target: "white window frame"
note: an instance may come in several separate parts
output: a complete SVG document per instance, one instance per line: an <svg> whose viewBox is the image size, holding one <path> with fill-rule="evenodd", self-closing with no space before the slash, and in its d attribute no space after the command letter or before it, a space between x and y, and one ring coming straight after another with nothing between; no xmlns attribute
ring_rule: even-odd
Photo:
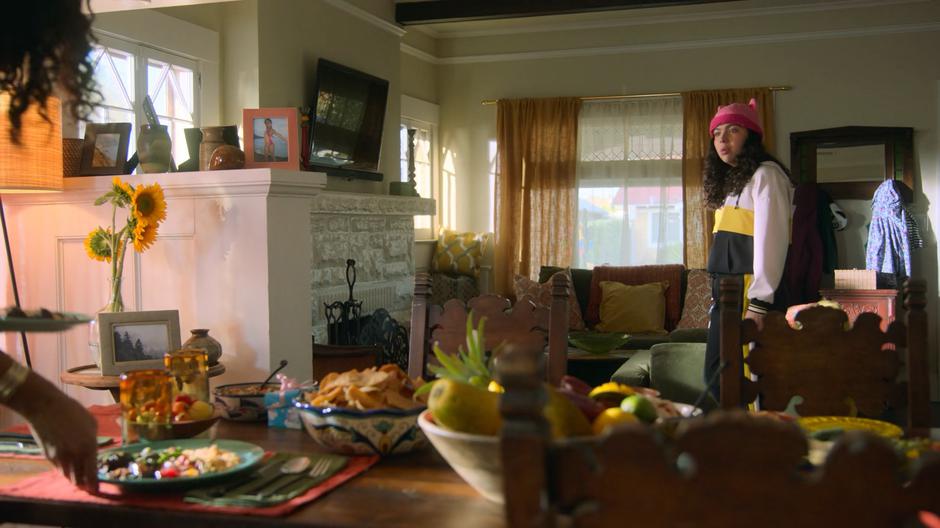
<svg viewBox="0 0 940 528"><path fill-rule="evenodd" d="M98 44L106 48L113 48L134 56L134 112L135 120L133 124L135 132L140 130L140 125L148 123L143 111L142 102L148 94L147 71L149 59L160 61L187 68L194 72L193 117L193 127L201 127L201 110L202 88L200 65L199 61L178 55L157 50L141 44L106 35L96 35ZM182 138L176 138L177 142Z"/></svg>
<svg viewBox="0 0 940 528"><path fill-rule="evenodd" d="M407 126L414 125L425 127L430 131L431 141L431 182L432 196L427 197L435 200L436 214L432 215L430 228L415 228L415 240L431 240L436 239L440 224L440 218L445 216L442 202L440 198L441 180L439 138L438 134L439 124L439 105L426 101L405 95L401 95L401 114L400 123ZM401 178L407 175L400 175Z"/></svg>

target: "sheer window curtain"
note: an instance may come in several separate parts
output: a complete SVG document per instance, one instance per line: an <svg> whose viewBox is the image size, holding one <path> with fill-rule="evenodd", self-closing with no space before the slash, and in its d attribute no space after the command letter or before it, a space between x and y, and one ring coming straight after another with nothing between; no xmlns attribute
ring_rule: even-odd
<svg viewBox="0 0 940 528"><path fill-rule="evenodd" d="M577 170L578 184L578 204L576 266L582 268L591 268L597 265L642 265L683 262L682 134L683 126L682 98L677 96L605 101L587 101L582 106L578 121L579 150Z"/></svg>

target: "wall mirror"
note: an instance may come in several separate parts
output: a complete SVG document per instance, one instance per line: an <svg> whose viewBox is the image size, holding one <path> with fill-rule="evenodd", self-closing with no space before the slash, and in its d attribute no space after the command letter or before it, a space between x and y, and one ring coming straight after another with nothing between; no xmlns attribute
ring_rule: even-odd
<svg viewBox="0 0 940 528"><path fill-rule="evenodd" d="M879 184L885 180L894 180L903 199L909 203L913 197L913 129L905 127L868 127L854 126L796 132L790 134L791 170L797 182L815 182L835 199L855 199L870 200Z"/></svg>

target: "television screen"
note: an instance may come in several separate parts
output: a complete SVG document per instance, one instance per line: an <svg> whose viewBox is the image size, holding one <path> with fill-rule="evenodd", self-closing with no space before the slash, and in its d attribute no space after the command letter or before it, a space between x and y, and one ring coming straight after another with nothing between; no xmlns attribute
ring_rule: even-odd
<svg viewBox="0 0 940 528"><path fill-rule="evenodd" d="M381 147L382 133L388 90L388 81L370 75L320 58L317 69L317 99L313 110L310 148L307 163L308 167L323 170L330 174L332 169L363 173L350 175L369 178L369 172L376 172L379 181L383 178L377 172Z"/></svg>

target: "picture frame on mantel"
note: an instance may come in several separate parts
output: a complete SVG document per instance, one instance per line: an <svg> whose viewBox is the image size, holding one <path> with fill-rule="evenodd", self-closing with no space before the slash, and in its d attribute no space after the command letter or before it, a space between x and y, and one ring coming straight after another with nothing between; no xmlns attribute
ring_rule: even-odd
<svg viewBox="0 0 940 528"><path fill-rule="evenodd" d="M105 312L98 314L98 322L102 375L115 376L131 370L152 369L162 369L164 365L164 356L167 352L180 349L181 345L179 314L178 310L161 310L157 311Z"/></svg>
<svg viewBox="0 0 940 528"><path fill-rule="evenodd" d="M124 175L131 129L131 123L109 123L105 124L89 123L86 125L84 139L82 145L80 166L78 176L111 175Z"/></svg>
<svg viewBox="0 0 940 528"><path fill-rule="evenodd" d="M263 108L261 109L243 109L243 117L245 168L279 168L299 171L300 164L299 145L298 108Z"/></svg>

